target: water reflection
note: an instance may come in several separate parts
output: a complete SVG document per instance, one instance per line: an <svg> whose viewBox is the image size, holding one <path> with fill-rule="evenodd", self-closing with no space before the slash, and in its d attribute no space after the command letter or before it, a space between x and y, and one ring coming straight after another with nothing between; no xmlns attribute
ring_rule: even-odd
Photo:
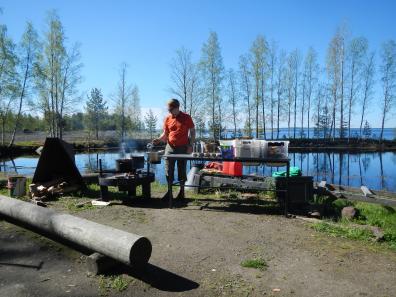
<svg viewBox="0 0 396 297"><path fill-rule="evenodd" d="M365 185L373 189L384 189L396 192L396 181L395 176L396 170L396 153L392 152L378 153L343 153L321 152L314 152L310 153L291 153L290 156L292 166L300 167L304 175L312 175L316 181L325 180L330 183L340 184L344 185L357 187L361 185ZM96 152L90 153L76 154L75 160L77 166L82 173L87 172L97 171L99 166L99 159L102 159L102 165L104 169L114 169L116 159L125 157L125 155L117 152ZM10 160L4 160L0 162L0 171L10 174L15 174L32 175L37 164L38 157L34 156L25 156ZM284 170L284 168L279 168L263 166L244 166L244 174L269 175L278 170ZM157 180L163 183L165 182L164 166L163 163L151 166L152 171L155 172Z"/></svg>

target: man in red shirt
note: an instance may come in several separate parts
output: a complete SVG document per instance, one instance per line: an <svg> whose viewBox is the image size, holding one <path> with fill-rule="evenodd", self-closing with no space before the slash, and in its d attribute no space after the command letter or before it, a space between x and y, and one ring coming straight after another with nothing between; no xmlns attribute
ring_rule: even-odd
<svg viewBox="0 0 396 297"><path fill-rule="evenodd" d="M180 102L176 99L170 99L167 104L169 114L164 121L163 132L159 138L152 140L155 145L161 142L166 142L165 154L187 154L192 153L192 146L195 141L195 131L194 124L190 115L181 111L180 110ZM187 178L186 171L186 160L177 160L178 178L180 185L180 191L176 198L177 199L183 199L185 195L184 192L184 185ZM174 182L174 169L176 161L174 160L165 160L165 165L166 175L168 182ZM163 199L169 199L169 193L167 192Z"/></svg>

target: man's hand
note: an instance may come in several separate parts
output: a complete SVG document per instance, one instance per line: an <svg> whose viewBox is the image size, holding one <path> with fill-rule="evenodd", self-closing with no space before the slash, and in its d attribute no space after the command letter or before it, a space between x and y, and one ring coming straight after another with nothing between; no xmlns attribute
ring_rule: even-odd
<svg viewBox="0 0 396 297"><path fill-rule="evenodd" d="M154 145L159 145L161 143L161 139L157 138L159 139L153 139L152 142Z"/></svg>

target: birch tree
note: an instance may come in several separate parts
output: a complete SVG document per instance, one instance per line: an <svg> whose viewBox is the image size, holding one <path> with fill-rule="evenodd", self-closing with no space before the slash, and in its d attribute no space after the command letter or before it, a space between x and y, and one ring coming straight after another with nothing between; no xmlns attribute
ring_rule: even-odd
<svg viewBox="0 0 396 297"><path fill-rule="evenodd" d="M191 73L190 81L188 91L188 99L187 101L189 106L186 110L191 116L194 119L199 116L200 110L201 110L203 106L202 95L202 88L201 81L199 73L199 68L197 64L193 64L192 68Z"/></svg>
<svg viewBox="0 0 396 297"><path fill-rule="evenodd" d="M276 96L277 122L277 134L276 138L279 139L280 127L280 121L282 109L282 101L284 98L285 89L286 73L285 64L286 58L286 54L283 52L281 52L278 59L276 75Z"/></svg>
<svg viewBox="0 0 396 297"><path fill-rule="evenodd" d="M55 12L50 12L48 17L47 28L45 35L42 54L39 55L37 66L35 69L36 87L40 97L39 107L42 111L48 126L49 133L51 137L58 137L62 138L64 122L63 118L66 113L72 111L77 100L79 99L77 87L81 80L80 72L82 65L80 62L79 44L75 44L68 50L65 43L66 38L64 33L63 26L58 16Z"/></svg>
<svg viewBox="0 0 396 297"><path fill-rule="evenodd" d="M128 117L128 109L131 104L132 87L127 81L127 72L128 66L126 63L122 63L120 67L119 74L119 79L116 97L115 99L116 103L117 127L120 136L121 142L124 142L127 132L129 120L128 122L129 115Z"/></svg>
<svg viewBox="0 0 396 297"><path fill-rule="evenodd" d="M319 66L317 60L317 54L315 50L310 46L306 55L304 63L304 90L302 107L301 124L302 130L304 126L304 116L306 112L307 118L307 138L311 137L310 136L310 130L311 108L312 94L316 86L318 78ZM305 101L307 105L305 110Z"/></svg>
<svg viewBox="0 0 396 297"><path fill-rule="evenodd" d="M221 96L223 76L224 69L220 46L218 41L217 32L210 32L209 38L202 48L202 54L200 62L200 66L203 79L204 89L205 95L209 108L210 120L209 124L212 131L212 135L213 139L218 139L221 135L222 128L221 117Z"/></svg>
<svg viewBox="0 0 396 297"><path fill-rule="evenodd" d="M343 137L344 115L343 113L344 107L344 42L345 44L343 31L339 28L336 33L331 40L328 48L327 57L326 69L329 83L331 87L332 101L332 117L331 126L333 141L336 136L336 114L339 106L340 110L340 136Z"/></svg>
<svg viewBox="0 0 396 297"><path fill-rule="evenodd" d="M353 108L354 104L355 104L358 91L361 85L361 78L362 73L363 59L366 54L368 47L368 41L364 38L361 37L352 39L349 45L348 51L349 81L348 107L348 143L351 135L351 123Z"/></svg>
<svg viewBox="0 0 396 297"><path fill-rule="evenodd" d="M197 111L201 106L199 98L200 98L200 82L199 78L198 67L192 60L192 52L184 47L176 50L176 54L171 63L171 78L173 85L169 90L171 94L177 98L181 103L181 109L188 113L194 118Z"/></svg>
<svg viewBox="0 0 396 297"><path fill-rule="evenodd" d="M142 126L141 113L140 99L140 95L138 85L137 87L136 85L132 87L131 92L131 103L129 107L128 108L128 114L130 118L131 124L131 128L132 132L140 130Z"/></svg>
<svg viewBox="0 0 396 297"><path fill-rule="evenodd" d="M275 42L273 41L269 50L268 61L269 83L269 90L270 94L269 98L270 108L270 113L271 135L271 139L274 139L274 116L275 100L274 96L275 88L276 62L277 64L277 46ZM265 117L264 120L265 122Z"/></svg>
<svg viewBox="0 0 396 297"><path fill-rule="evenodd" d="M249 66L249 60L247 56L243 55L241 55L239 61L240 84L240 85L243 101L247 111L247 115L246 122L248 138L252 136L252 117L251 112L252 114L251 91L251 72Z"/></svg>
<svg viewBox="0 0 396 297"><path fill-rule="evenodd" d="M291 63L293 78L293 95L294 113L293 138L296 138L296 134L297 114L297 109L298 93L299 77L300 73L301 55L300 51L296 48L291 54L290 59L291 57Z"/></svg>
<svg viewBox="0 0 396 297"><path fill-rule="evenodd" d="M231 110L231 115L233 128L234 136L234 138L237 132L237 126L239 119L238 115L239 113L239 96L237 88L237 78L234 70L233 69L229 69L227 74L228 88L228 103L230 104Z"/></svg>
<svg viewBox="0 0 396 297"><path fill-rule="evenodd" d="M363 67L362 80L363 78L363 93L361 103L361 107L360 132L359 134L361 138L362 136L363 122L364 122L367 109L368 106L371 101L373 93L374 81L375 70L375 66L374 61L375 55L372 51L366 58Z"/></svg>
<svg viewBox="0 0 396 297"><path fill-rule="evenodd" d="M0 114L1 136L1 144L5 145L6 126L11 114L12 109L15 98L16 91L15 87L16 81L16 73L17 57L15 54L15 45L12 40L8 35L7 31L7 27L4 25L0 25Z"/></svg>
<svg viewBox="0 0 396 297"><path fill-rule="evenodd" d="M59 105L57 115L58 136L62 139L63 135L64 125L64 115L72 113L75 109L75 104L81 100L81 96L79 94L78 86L82 79L80 72L82 67L80 52L80 43L75 43L71 48L66 50L66 54L64 62L61 69L61 74L60 91L59 89L60 96Z"/></svg>
<svg viewBox="0 0 396 297"><path fill-rule="evenodd" d="M294 95L294 76L295 78L294 72L295 68L294 67L294 63L293 56L289 53L287 60L287 65L285 77L285 86L287 102L287 112L286 110L287 116L288 138L291 138L291 115Z"/></svg>
<svg viewBox="0 0 396 297"><path fill-rule="evenodd" d="M25 32L23 34L19 47L19 55L17 71L18 78L16 91L17 91L18 102L14 125L10 141L8 146L9 148L13 146L15 139L16 133L20 123L20 120L25 99L29 94L30 89L31 91L31 86L33 75L33 69L36 62L37 56L37 52L39 48L38 36L37 33L33 27L32 23L28 22L26 26Z"/></svg>
<svg viewBox="0 0 396 297"><path fill-rule="evenodd" d="M252 74L253 74L254 88L255 115L255 122L256 138L259 138L259 110L260 104L262 107L263 124L263 128L264 138L266 133L265 124L265 96L264 98L265 79L266 55L268 50L268 46L263 36L259 35L255 40L252 45L250 50Z"/></svg>
<svg viewBox="0 0 396 297"><path fill-rule="evenodd" d="M381 120L381 124L380 141L383 137L384 126L387 119L388 114L394 106L396 95L396 42L393 40L389 40L382 45L381 54L381 64L380 68L381 78L383 92L382 109Z"/></svg>

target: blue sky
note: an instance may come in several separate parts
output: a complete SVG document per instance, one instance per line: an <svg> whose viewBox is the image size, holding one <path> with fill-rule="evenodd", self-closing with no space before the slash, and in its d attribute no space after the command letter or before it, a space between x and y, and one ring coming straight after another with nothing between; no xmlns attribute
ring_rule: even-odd
<svg viewBox="0 0 396 297"><path fill-rule="evenodd" d="M395 19L396 1L290 1L164 1L79 1L75 0L63 1L31 1L13 0L0 2L3 12L0 16L0 22L7 24L10 35L17 41L21 35L27 20L32 21L38 31L42 33L45 28L45 19L48 10L55 9L59 14L70 42L81 42L82 61L84 65L82 72L84 79L80 87L81 91L87 91L93 87L100 87L107 98L115 92L118 76L118 68L122 61L129 64L129 81L139 86L143 108L152 107L158 113L170 95L167 90L170 85L170 62L177 48L184 46L192 50L194 59L199 59L202 44L207 38L210 30L217 31L226 68L237 66L239 56L247 51L257 34L262 34L269 40L278 41L279 47L288 51L298 48L304 51L311 45L318 51L321 64L323 63L329 41L337 26L345 21L353 36L364 36L369 39L370 47L378 53L381 43L389 39L396 39L396 24ZM374 104L368 119L373 127L380 125L378 104ZM396 127L396 121L393 116L387 123L386 127ZM381 93L379 87L374 100L380 100Z"/></svg>

